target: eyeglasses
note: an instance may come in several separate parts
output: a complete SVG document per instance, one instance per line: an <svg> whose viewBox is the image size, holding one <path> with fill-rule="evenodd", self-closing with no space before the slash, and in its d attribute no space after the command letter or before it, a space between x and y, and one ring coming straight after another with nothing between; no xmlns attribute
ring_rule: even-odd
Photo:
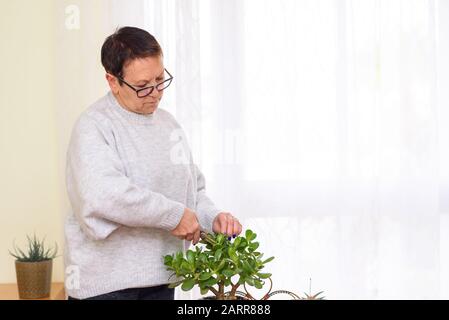
<svg viewBox="0 0 449 320"><path fill-rule="evenodd" d="M160 92L166 89L171 83L173 79L173 76L169 73L167 69L163 69L169 76L169 78L153 86L149 86L144 88L138 89L126 82L123 78L116 76L116 78L123 82L126 85L134 91L136 92L138 98L143 98L151 94L154 90L155 89L159 91Z"/></svg>

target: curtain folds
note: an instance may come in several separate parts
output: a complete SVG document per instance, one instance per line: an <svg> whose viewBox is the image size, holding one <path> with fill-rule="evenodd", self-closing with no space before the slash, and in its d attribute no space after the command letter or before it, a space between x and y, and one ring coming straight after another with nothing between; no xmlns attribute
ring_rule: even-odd
<svg viewBox="0 0 449 320"><path fill-rule="evenodd" d="M206 1L144 0L133 1L102 1L105 11L100 10L104 35L125 24L144 27L159 40L164 50L165 65L176 79L160 105L174 114L184 127L196 161L205 175L209 195L219 206L233 213L260 237L261 250L277 258L265 268L273 273L274 289L287 289L301 294L308 291L311 278L313 291L325 291L326 297L333 299L434 299L449 297L449 261L447 236L449 229L449 110L449 66L446 60L449 52L449 0L279 0L225 0ZM84 41L90 37L85 25L98 23L99 16L85 14L80 39L83 63L98 64L99 41L95 48L88 48ZM199 291L185 293L179 290L176 298L198 298ZM66 53L73 43L67 40L58 49ZM104 86L95 85L95 95L100 96ZM71 109L73 114L87 106L81 104ZM68 128L61 127L63 146ZM80 79L87 78L87 69L79 72ZM103 81L98 70L96 82Z"/></svg>

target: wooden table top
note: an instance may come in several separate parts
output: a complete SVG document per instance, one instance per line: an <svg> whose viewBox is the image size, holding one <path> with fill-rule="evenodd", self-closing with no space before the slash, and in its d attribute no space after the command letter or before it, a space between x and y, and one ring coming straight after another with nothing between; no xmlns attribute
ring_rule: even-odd
<svg viewBox="0 0 449 320"><path fill-rule="evenodd" d="M19 300L18 288L16 283L9 284L0 284L0 300ZM36 300L66 300L65 292L64 287L64 283L60 282L55 282L57 283L52 283L51 288L50 297L41 299L33 299Z"/></svg>

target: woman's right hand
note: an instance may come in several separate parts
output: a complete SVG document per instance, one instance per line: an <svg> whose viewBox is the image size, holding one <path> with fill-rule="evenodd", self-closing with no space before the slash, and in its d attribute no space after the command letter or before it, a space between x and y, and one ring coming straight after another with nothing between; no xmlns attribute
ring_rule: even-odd
<svg viewBox="0 0 449 320"><path fill-rule="evenodd" d="M195 212L188 208L186 208L182 217L179 223L176 228L171 231L171 234L174 236L184 240L191 241L194 245L197 244L200 238L200 226Z"/></svg>

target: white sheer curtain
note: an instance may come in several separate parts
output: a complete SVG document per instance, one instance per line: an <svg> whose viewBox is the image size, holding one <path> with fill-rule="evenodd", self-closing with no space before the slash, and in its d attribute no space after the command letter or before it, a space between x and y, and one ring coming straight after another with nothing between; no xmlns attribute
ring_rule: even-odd
<svg viewBox="0 0 449 320"><path fill-rule="evenodd" d="M210 197L222 208L240 217L245 227L256 231L265 255L277 257L265 269L273 273L274 289L286 289L299 293L308 292L311 277L313 292L324 290L328 299L386 299L449 298L449 218L449 89L449 22L449 1L445 0L214 0L145 0L131 1L108 1L108 30L117 25L133 25L146 28L161 42L165 55L165 66L176 77L161 106L172 112L185 128L196 160L205 174ZM178 291L177 298L197 298L200 292L186 293Z"/></svg>
<svg viewBox="0 0 449 320"><path fill-rule="evenodd" d="M437 298L447 294L447 277L445 273L444 237L447 232L444 213L447 209L447 195L442 191L447 179L447 114L444 94L447 82L447 69L441 50L447 46L447 30L440 23L448 18L447 1L273 1L148 1L148 29L161 38L176 78L172 109L187 129L197 159L208 179L209 193L220 206L244 218L245 227L254 229L259 235L263 250L277 258L267 269L272 270L275 287L301 292L308 290L311 277L313 291L324 290L328 298Z"/></svg>

